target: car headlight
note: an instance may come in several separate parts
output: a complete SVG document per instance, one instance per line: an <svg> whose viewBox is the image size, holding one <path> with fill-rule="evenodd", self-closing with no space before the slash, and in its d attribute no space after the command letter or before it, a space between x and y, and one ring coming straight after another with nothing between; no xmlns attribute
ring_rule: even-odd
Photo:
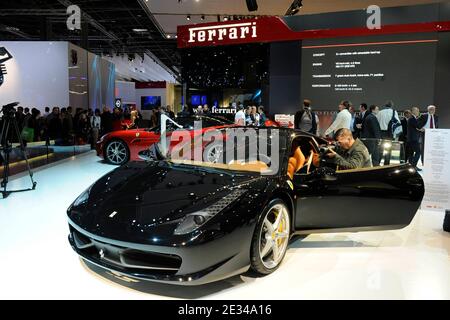
<svg viewBox="0 0 450 320"><path fill-rule="evenodd" d="M230 193L226 196L207 208L187 215L178 225L174 232L175 235L180 235L187 234L192 232L198 228L203 225L213 217L227 207L236 200L243 194L247 191L244 189L235 189Z"/></svg>
<svg viewBox="0 0 450 320"><path fill-rule="evenodd" d="M77 197L75 201L73 202L72 207L76 207L84 204L88 201L90 193L92 186L92 184L89 188L84 191L81 195Z"/></svg>

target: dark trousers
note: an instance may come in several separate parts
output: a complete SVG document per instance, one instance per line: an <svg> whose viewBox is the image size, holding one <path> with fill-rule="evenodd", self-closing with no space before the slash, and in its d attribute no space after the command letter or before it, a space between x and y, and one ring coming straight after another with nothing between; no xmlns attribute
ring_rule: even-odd
<svg viewBox="0 0 450 320"><path fill-rule="evenodd" d="M424 157L425 141L425 133L422 133L421 136L420 142L421 156L421 160L423 166L424 164L424 159L425 161Z"/></svg>
<svg viewBox="0 0 450 320"><path fill-rule="evenodd" d="M421 150L420 143L417 141L413 142L409 142L409 145L411 149L411 154L409 160L409 161L412 165L417 166L417 164L420 158L421 154Z"/></svg>
<svg viewBox="0 0 450 320"><path fill-rule="evenodd" d="M381 156L379 148L379 140L377 139L362 139L363 142L367 148L372 158L372 162L373 166L379 166L381 161Z"/></svg>
<svg viewBox="0 0 450 320"><path fill-rule="evenodd" d="M382 130L381 133L381 138L387 140L392 140L392 137L387 130L385 131Z"/></svg>

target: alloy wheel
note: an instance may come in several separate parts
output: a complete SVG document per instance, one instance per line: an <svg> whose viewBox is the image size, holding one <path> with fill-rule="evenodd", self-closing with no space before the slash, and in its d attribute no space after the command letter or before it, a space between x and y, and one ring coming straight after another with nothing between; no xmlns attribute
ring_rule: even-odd
<svg viewBox="0 0 450 320"><path fill-rule="evenodd" d="M287 248L289 240L290 222L288 210L283 204L276 204L269 209L264 219L263 225L262 225L259 237L259 254L262 264L268 269L273 269L277 267L283 258Z"/></svg>
<svg viewBox="0 0 450 320"><path fill-rule="evenodd" d="M127 148L123 142L119 141L113 141L107 146L106 153L107 158L109 162L115 165L120 165L126 162L127 158Z"/></svg>

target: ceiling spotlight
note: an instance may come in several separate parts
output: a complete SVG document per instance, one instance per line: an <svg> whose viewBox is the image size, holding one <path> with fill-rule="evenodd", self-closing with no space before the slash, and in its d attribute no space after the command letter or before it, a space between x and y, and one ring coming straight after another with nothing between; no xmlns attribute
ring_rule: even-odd
<svg viewBox="0 0 450 320"><path fill-rule="evenodd" d="M302 2L302 0L294 0L287 11L285 15L288 16L292 16L298 13L300 9L301 8L303 7Z"/></svg>
<svg viewBox="0 0 450 320"><path fill-rule="evenodd" d="M138 33L147 32L148 30L149 29L141 28L133 28L132 31Z"/></svg>
<svg viewBox="0 0 450 320"><path fill-rule="evenodd" d="M189 21L191 20L191 16L189 15L188 14L186 19Z"/></svg>
<svg viewBox="0 0 450 320"><path fill-rule="evenodd" d="M223 21L228 21L229 19L226 15L223 19Z"/></svg>
<svg viewBox="0 0 450 320"><path fill-rule="evenodd" d="M167 38L170 39L171 37L170 33L169 35L168 33Z"/></svg>
<svg viewBox="0 0 450 320"><path fill-rule="evenodd" d="M205 20L205 15L202 15L201 18L202 21Z"/></svg>

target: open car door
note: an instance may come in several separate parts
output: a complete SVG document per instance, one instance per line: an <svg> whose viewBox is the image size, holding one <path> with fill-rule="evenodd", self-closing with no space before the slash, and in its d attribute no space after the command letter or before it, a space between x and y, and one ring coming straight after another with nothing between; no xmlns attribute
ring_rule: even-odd
<svg viewBox="0 0 450 320"><path fill-rule="evenodd" d="M337 171L327 167L321 167L308 174L296 174L293 179L296 196L296 210L295 225L296 229L305 233L320 232L356 231L399 229L409 225L416 213L421 203L424 193L424 182L413 166L408 164L341 171Z"/></svg>

